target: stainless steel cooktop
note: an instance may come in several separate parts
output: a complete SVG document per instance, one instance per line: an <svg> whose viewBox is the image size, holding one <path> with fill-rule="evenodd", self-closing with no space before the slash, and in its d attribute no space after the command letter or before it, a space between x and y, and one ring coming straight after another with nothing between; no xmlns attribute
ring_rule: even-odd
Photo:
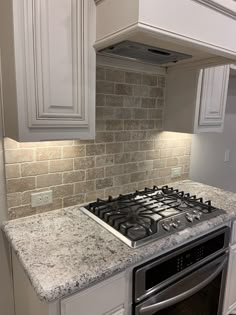
<svg viewBox="0 0 236 315"><path fill-rule="evenodd" d="M97 199L97 201L89 204L81 208L81 210L107 229L125 243L131 247L137 247L153 240L167 236L174 232L179 231L203 221L219 215L225 213L224 210L216 208L211 205L211 201L203 201L203 199L167 186L159 187L154 186L153 188L146 188L142 191L137 191L131 194L121 195L116 198L110 197L106 200Z"/></svg>

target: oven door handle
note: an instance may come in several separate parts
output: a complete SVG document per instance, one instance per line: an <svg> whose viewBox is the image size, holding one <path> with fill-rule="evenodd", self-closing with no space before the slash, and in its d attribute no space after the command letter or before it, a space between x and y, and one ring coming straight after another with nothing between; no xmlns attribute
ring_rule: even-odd
<svg viewBox="0 0 236 315"><path fill-rule="evenodd" d="M163 309L171 306L180 302L193 295L205 287L211 282L221 273L225 266L229 258L225 257L223 261L220 264L218 263L216 268L210 269L210 271L205 274L205 278L203 279L200 278L199 282L193 287L173 297L148 306L144 306L140 308L139 313L141 315L151 315ZM191 281L188 276L187 278L182 280L185 281ZM192 274L193 275L197 273L201 272L201 270Z"/></svg>

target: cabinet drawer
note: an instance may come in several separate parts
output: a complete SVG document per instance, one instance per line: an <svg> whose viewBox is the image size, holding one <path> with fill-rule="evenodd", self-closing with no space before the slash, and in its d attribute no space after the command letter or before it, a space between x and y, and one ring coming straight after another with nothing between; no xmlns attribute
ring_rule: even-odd
<svg viewBox="0 0 236 315"><path fill-rule="evenodd" d="M61 315L121 315L125 314L124 310L125 308L126 288L126 284L125 277L123 274L122 276L110 279L100 284L94 286L90 288L72 296L61 301Z"/></svg>

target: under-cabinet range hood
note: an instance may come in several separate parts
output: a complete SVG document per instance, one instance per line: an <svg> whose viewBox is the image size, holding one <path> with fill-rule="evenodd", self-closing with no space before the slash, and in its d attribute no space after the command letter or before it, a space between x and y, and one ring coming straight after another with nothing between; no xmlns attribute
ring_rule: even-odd
<svg viewBox="0 0 236 315"><path fill-rule="evenodd" d="M97 5L96 10L96 39L95 48L99 54L128 59L156 65L176 66L193 65L201 68L216 65L233 63L236 59L236 41L232 40L235 36L236 22L236 5L235 10L223 5L219 6L218 0L180 0L176 1L170 0L95 0Z"/></svg>

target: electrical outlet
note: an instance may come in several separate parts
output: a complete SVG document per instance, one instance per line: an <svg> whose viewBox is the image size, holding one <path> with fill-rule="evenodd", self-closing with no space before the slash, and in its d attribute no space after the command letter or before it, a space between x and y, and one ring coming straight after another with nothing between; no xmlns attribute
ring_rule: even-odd
<svg viewBox="0 0 236 315"><path fill-rule="evenodd" d="M176 168L172 168L171 171L171 178L173 178L181 176L181 167L174 167Z"/></svg>
<svg viewBox="0 0 236 315"><path fill-rule="evenodd" d="M32 207L36 207L51 204L52 202L52 190L48 190L50 191L46 191L37 193L32 193L31 196L31 205Z"/></svg>

